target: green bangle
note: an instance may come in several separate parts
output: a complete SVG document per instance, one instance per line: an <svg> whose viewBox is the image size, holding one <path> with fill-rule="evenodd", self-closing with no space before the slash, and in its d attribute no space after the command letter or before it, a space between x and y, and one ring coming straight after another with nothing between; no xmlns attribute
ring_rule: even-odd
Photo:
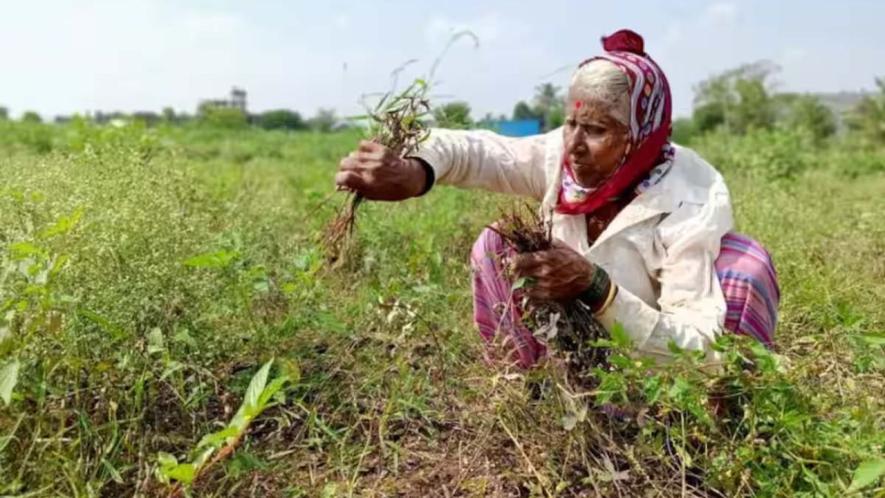
<svg viewBox="0 0 885 498"><path fill-rule="evenodd" d="M599 266L595 266L591 281L588 287L577 298L594 311L601 307L608 296L612 284L607 272Z"/></svg>

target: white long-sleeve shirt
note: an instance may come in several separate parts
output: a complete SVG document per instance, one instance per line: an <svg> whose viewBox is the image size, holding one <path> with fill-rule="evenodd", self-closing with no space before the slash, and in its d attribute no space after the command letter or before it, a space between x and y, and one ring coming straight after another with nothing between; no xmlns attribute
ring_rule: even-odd
<svg viewBox="0 0 885 498"><path fill-rule="evenodd" d="M553 222L553 235L608 272L619 291L614 303L598 318L608 328L619 322L631 338L639 353L665 359L670 355L668 344L671 340L682 349L707 351L709 361L719 356L709 348L723 327L726 307L714 265L720 249L720 240L733 226L730 197L722 176L692 150L676 145L673 165L658 182L641 193L619 213L590 247L588 243L585 216L553 213L561 183L560 175L564 148L561 128L546 134L522 138L504 137L488 131L433 130L430 137L414 155L426 161L434 170L437 183L531 197L541 202L542 214Z"/></svg>

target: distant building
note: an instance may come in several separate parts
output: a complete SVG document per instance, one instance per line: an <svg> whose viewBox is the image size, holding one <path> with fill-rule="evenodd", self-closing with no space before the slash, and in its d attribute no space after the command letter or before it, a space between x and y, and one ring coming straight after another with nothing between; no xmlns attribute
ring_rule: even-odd
<svg viewBox="0 0 885 498"><path fill-rule="evenodd" d="M246 112L247 110L247 93L245 90L234 87L231 91L231 102L232 106L240 109L241 111Z"/></svg>
<svg viewBox="0 0 885 498"><path fill-rule="evenodd" d="M209 99L201 101L197 109L201 110L209 107L232 108L238 109L244 113L248 114L247 107L247 92L243 89L236 87L232 87L230 94L228 99Z"/></svg>

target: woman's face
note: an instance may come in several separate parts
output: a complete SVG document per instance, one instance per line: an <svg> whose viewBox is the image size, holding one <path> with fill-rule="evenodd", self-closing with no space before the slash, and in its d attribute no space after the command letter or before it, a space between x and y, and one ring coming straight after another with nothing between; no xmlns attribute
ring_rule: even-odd
<svg viewBox="0 0 885 498"><path fill-rule="evenodd" d="M628 149L629 143L629 132L627 127L612 117L608 105L596 99L584 98L570 94L567 104L567 115L564 127L565 152L578 183L587 188L598 188L620 165Z"/></svg>

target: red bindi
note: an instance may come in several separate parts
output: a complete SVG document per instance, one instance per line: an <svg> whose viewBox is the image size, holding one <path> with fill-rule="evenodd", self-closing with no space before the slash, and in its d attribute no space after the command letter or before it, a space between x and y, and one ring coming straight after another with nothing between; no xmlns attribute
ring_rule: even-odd
<svg viewBox="0 0 885 498"><path fill-rule="evenodd" d="M576 101L574 105L575 109L579 109L582 107L583 103L582 101Z"/></svg>

